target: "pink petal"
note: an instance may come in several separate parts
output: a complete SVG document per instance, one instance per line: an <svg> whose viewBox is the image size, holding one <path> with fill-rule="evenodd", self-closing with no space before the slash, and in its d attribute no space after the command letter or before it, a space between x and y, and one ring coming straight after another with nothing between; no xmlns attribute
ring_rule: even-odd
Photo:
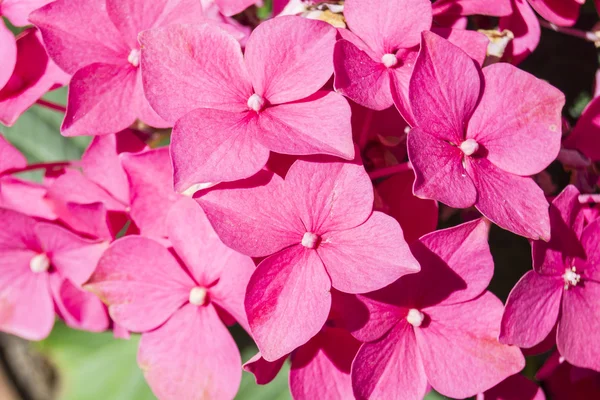
<svg viewBox="0 0 600 400"><path fill-rule="evenodd" d="M57 218L50 204L45 198L47 190L44 186L31 182L18 179L11 176L5 176L0 179L0 207L6 208L24 213L30 216L49 220L53 220Z"/></svg>
<svg viewBox="0 0 600 400"><path fill-rule="evenodd" d="M252 126L248 129L259 142L272 151L284 154L299 155L322 154L332 155L350 160L354 159L354 145L352 141L352 130L350 122L351 111L347 101L337 93L321 91L308 98L298 102L282 104L274 107L269 107L259 114L257 127Z"/></svg>
<svg viewBox="0 0 600 400"><path fill-rule="evenodd" d="M517 65L532 53L537 47L539 43L541 35L541 29L537 16L526 0L513 0L513 11L511 15L499 19L499 31L508 30L514 33L515 38L509 44L505 53L505 58L513 64Z"/></svg>
<svg viewBox="0 0 600 400"><path fill-rule="evenodd" d="M291 395L296 399L319 399L328 400L349 399L353 398L353 394L350 373L352 362L361 344L345 330L336 328L326 328L306 344L293 353L289 378Z"/></svg>
<svg viewBox="0 0 600 400"><path fill-rule="evenodd" d="M600 302L600 283L590 280L586 281L584 276L583 286L579 285L566 290L563 297L562 311L557 330L557 346L560 353L568 362L579 367L600 371L600 350L597 345L600 339Z"/></svg>
<svg viewBox="0 0 600 400"><path fill-rule="evenodd" d="M407 244L403 239L402 230L397 222L392 218L380 212L375 212L362 224L355 228L330 232L322 236L322 243L318 246L317 251L331 278L332 286L341 291L348 293L362 293L374 291L388 285L404 275L420 271L420 265L411 253Z"/></svg>
<svg viewBox="0 0 600 400"><path fill-rule="evenodd" d="M54 203L53 208L61 222L63 222L73 230L85 235L97 238L112 240L121 229L122 225L118 227L112 224L112 216L103 203L97 202L86 204L80 204L69 202L64 203Z"/></svg>
<svg viewBox="0 0 600 400"><path fill-rule="evenodd" d="M78 70L73 76L70 84L67 111L61 129L63 136L98 135L111 134L122 130L131 125L136 119L135 110L131 107L131 103L135 88L137 70L130 66L123 66L95 63Z"/></svg>
<svg viewBox="0 0 600 400"><path fill-rule="evenodd" d="M583 112L577 123L566 138L564 142L564 147L572 149L576 149L587 156L594 161L600 161L600 97L592 100Z"/></svg>
<svg viewBox="0 0 600 400"><path fill-rule="evenodd" d="M108 242L102 242L98 240L91 240L85 239L58 225L46 223L40 223L36 225L35 230L37 236L43 249L50 259L52 266L56 268L62 276L68 278L75 284L80 285L87 281L94 271L101 256L108 246Z"/></svg>
<svg viewBox="0 0 600 400"><path fill-rule="evenodd" d="M431 29L432 15L431 3L426 0L406 0L389 2L385 8L376 7L361 0L350 0L344 4L344 17L349 28L356 34L372 49L376 52L379 57L386 53L394 53L400 48L408 48L418 45L421 32Z"/></svg>
<svg viewBox="0 0 600 400"><path fill-rule="evenodd" d="M464 168L462 161L464 155L460 149L420 128L413 128L410 132L407 140L408 154L416 176L413 188L414 195L423 198L434 199L455 208L466 208L472 206L477 200L477 191L473 181Z"/></svg>
<svg viewBox="0 0 600 400"><path fill-rule="evenodd" d="M579 10L583 3L583 0L528 0L532 8L545 19L554 24L561 26L571 26L575 24L579 15Z"/></svg>
<svg viewBox="0 0 600 400"><path fill-rule="evenodd" d="M444 38L461 49L466 53L481 66L483 66L487 53L487 49L490 41L487 36L478 32L460 29L454 29L437 27L433 27L431 31ZM510 10L510 3L508 0L507 2Z"/></svg>
<svg viewBox="0 0 600 400"><path fill-rule="evenodd" d="M167 236L166 225L166 216L170 207L181 197L173 190L173 170L169 153L169 149L165 147L151 150L137 154L121 154L120 159L123 167L129 179L131 196L131 209L130 214L132 219L140 229L142 235L159 238Z"/></svg>
<svg viewBox="0 0 600 400"><path fill-rule="evenodd" d="M194 110L178 120L173 131L171 147L171 154L173 159L175 190L181 193L196 184L217 183L223 181L232 181L247 178L255 174L267 163L269 151L254 135L258 131L256 116L246 112L242 113L203 108Z"/></svg>
<svg viewBox="0 0 600 400"><path fill-rule="evenodd" d="M438 0L433 5L433 15L436 16L443 14L458 15L462 15L466 16L475 15L504 16L510 14L512 10L511 5L511 0L502 0L491 2L488 0Z"/></svg>
<svg viewBox="0 0 600 400"><path fill-rule="evenodd" d="M291 166L286 176L284 187L286 197L304 224L304 232L308 231L320 234L330 231L347 229L355 227L366 221L372 211L373 203L373 190L371 182L362 165L355 162L351 163L331 162L310 162L299 160Z"/></svg>
<svg viewBox="0 0 600 400"><path fill-rule="evenodd" d="M546 400L543 390L536 384L522 375L517 374L508 378L494 387L477 396L476 400Z"/></svg>
<svg viewBox="0 0 600 400"><path fill-rule="evenodd" d="M128 236L114 242L106 251L100 260L97 268L86 288L96 294L108 304L111 317L118 323L129 330L141 332L153 329L160 325L178 309L188 301L190 291L195 285L168 250L153 240L135 236Z"/></svg>
<svg viewBox="0 0 600 400"><path fill-rule="evenodd" d="M143 73L144 90L148 100L157 113L168 122L174 122L190 111L203 106L228 111L238 111L247 110L247 102L252 93L252 89L249 76L245 66L240 46L236 39L214 24L201 24L199 25L175 25L164 28L153 29L142 33L139 38L142 48L141 66Z"/></svg>
<svg viewBox="0 0 600 400"><path fill-rule="evenodd" d="M0 21L0 57L3 61L0 70L0 88L3 88L12 76L14 68L17 62L17 47L15 38L12 32L4 25L3 21Z"/></svg>
<svg viewBox="0 0 600 400"><path fill-rule="evenodd" d="M203 15L202 6L198 1L190 0L162 0L147 2L140 2L136 0L106 0L106 10L111 20L119 31L124 40L130 48L135 49L139 46L137 38L140 32L151 28L157 26L173 23L194 23L201 19Z"/></svg>
<svg viewBox="0 0 600 400"><path fill-rule="evenodd" d="M258 2L255 0L214 0L218 6L220 11L226 16L232 16L241 12L252 5Z"/></svg>
<svg viewBox="0 0 600 400"><path fill-rule="evenodd" d="M513 175L500 169L484 158L468 159L467 169L475 184L479 193L476 207L486 217L501 227L519 235L536 240L540 239L545 240L550 240L550 225L547 202L541 188L530 178ZM502 198L502 202L497 201Z"/></svg>
<svg viewBox="0 0 600 400"><path fill-rule="evenodd" d="M283 180L276 175L263 171L252 178L239 184L226 186L220 186L199 198L198 201L221 240L229 247L244 254L254 257L262 257L267 256L293 244L300 244L305 229L289 207L283 200Z"/></svg>
<svg viewBox="0 0 600 400"><path fill-rule="evenodd" d="M502 343L517 345L521 347L529 348L543 341L553 328L558 318L564 283L562 277L544 276L534 271L528 271L519 281L512 290L507 300L501 326L500 339Z"/></svg>
<svg viewBox="0 0 600 400"><path fill-rule="evenodd" d="M2 136L0 136L0 173L3 173L12 169L19 169L23 168L27 166L27 161L25 157L9 142Z"/></svg>
<svg viewBox="0 0 600 400"><path fill-rule="evenodd" d="M332 56L336 38L336 30L328 23L296 16L283 16L279 18L269 20L259 25L252 33L247 43L245 53L245 59L255 92L273 104L278 104L302 99L316 92L328 81L333 72L333 61Z"/></svg>
<svg viewBox="0 0 600 400"><path fill-rule="evenodd" d="M423 32L421 50L416 62L410 84L409 97L411 106L417 125L440 138L458 145L464 140L464 133L467 122L475 110L482 88L482 84L476 64L464 51L434 33L428 32Z"/></svg>
<svg viewBox="0 0 600 400"><path fill-rule="evenodd" d="M499 323L503 308L501 301L491 293L487 292L475 300L460 304L429 308L424 310L431 320L426 328L414 328L428 381L434 389L446 396L457 398L469 397L494 386L510 376L520 371L526 364L519 348L500 344L496 339L499 332Z"/></svg>
<svg viewBox="0 0 600 400"><path fill-rule="evenodd" d="M378 341L364 344L359 350L352 367L352 384L355 396L357 400L370 399L383 399L416 400L424 397L427 387L427 377L424 370L422 360L413 331L412 326L405 322L401 322L392 329L388 334Z"/></svg>
<svg viewBox="0 0 600 400"><path fill-rule="evenodd" d="M0 14L7 18L14 26L24 26L29 24L28 17L30 13L39 8L52 1L53 0L4 0L0 6Z"/></svg>
<svg viewBox="0 0 600 400"><path fill-rule="evenodd" d="M219 318L213 306L199 307L188 304L178 311L161 327L153 331L144 333L141 338L138 355L138 363L149 385L156 396L162 399L194 399L200 395L207 398L219 400L232 399L237 392L241 378L241 358L235 342Z"/></svg>
<svg viewBox="0 0 600 400"><path fill-rule="evenodd" d="M565 97L560 91L547 83L509 64L498 63L482 69L485 79L485 90L479 104L468 125L467 137L474 139L487 150L486 158L500 168L511 173L524 176L536 174L543 170L557 157L561 143L561 111L565 103Z"/></svg>
<svg viewBox="0 0 600 400"><path fill-rule="evenodd" d="M390 75L383 64L375 61L364 51L360 49L354 44L346 40L340 40L335 44L334 59L335 74L334 85L336 91L351 99L361 105L376 110L382 110L387 108L393 104L390 85L391 85Z"/></svg>
<svg viewBox="0 0 600 400"><path fill-rule="evenodd" d="M579 268L583 267L584 273L588 278L596 281L600 281L600 219L596 219L585 228L581 236L581 243L586 253L586 259L584 263L578 260L575 262Z"/></svg>
<svg viewBox="0 0 600 400"><path fill-rule="evenodd" d="M110 20L106 11L106 5L104 1L90 0L81 0L76 4L68 0L59 0L50 3L30 14L29 20L41 30L48 53L52 58L62 69L71 74L84 67L94 63L101 63L125 66L128 58L129 50L118 31Z"/></svg>
<svg viewBox="0 0 600 400"><path fill-rule="evenodd" d="M0 208L0 221L2 221L3 227L0 231L0 255L4 251L11 251L16 249L20 250L35 251L42 251L35 232L36 220L31 217L21 213L7 209ZM1 265L5 265L3 262Z"/></svg>
<svg viewBox="0 0 600 400"><path fill-rule="evenodd" d="M253 336L264 358L268 361L275 361L305 343L319 332L326 320L331 306L330 280L320 259L315 251L296 245L269 257L259 264L248 285L245 302L248 319Z"/></svg>
<svg viewBox="0 0 600 400"><path fill-rule="evenodd" d="M260 385L268 384L270 382L277 376L287 358L287 355L273 362L266 361L262 356L260 352L259 352L243 365L244 371L252 373L255 377L256 383Z"/></svg>

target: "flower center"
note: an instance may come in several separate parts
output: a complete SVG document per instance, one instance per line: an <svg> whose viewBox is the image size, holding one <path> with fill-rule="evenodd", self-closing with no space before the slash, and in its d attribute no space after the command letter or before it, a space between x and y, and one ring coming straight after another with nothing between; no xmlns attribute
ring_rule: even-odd
<svg viewBox="0 0 600 400"><path fill-rule="evenodd" d="M206 303L207 295L207 289L203 287L195 287L193 288L192 288L189 294L189 302L194 305L198 306L202 306Z"/></svg>
<svg viewBox="0 0 600 400"><path fill-rule="evenodd" d="M398 64L398 60L395 54L388 53L383 55L381 60L385 67L389 68L394 66Z"/></svg>
<svg viewBox="0 0 600 400"><path fill-rule="evenodd" d="M422 324L425 317L423 313L416 309L410 309L406 317L407 321L413 326L416 327L420 327Z"/></svg>
<svg viewBox="0 0 600 400"><path fill-rule="evenodd" d="M317 246L320 239L320 238L317 234L310 232L306 232L303 236L301 243L304 247L308 248L313 249Z"/></svg>
<svg viewBox="0 0 600 400"><path fill-rule="evenodd" d="M262 109L265 103L265 100L259 95L255 93L249 98L247 104L249 109L254 110L252 111L258 112Z"/></svg>
<svg viewBox="0 0 600 400"><path fill-rule="evenodd" d="M466 156L470 156L474 154L478 151L479 147L479 144L473 139L467 139L460 144L460 148Z"/></svg>
<svg viewBox="0 0 600 400"><path fill-rule="evenodd" d="M572 286L574 287L575 286L579 283L581 279L581 275L576 273L576 267L572 266L574 267L568 268L566 269L564 274L563 275L564 283L565 281L564 289L567 290Z"/></svg>
<svg viewBox="0 0 600 400"><path fill-rule="evenodd" d="M45 272L49 269L50 265L50 261L48 257L45 253L41 253L34 256L30 261L30 268L32 272L37 273Z"/></svg>
<svg viewBox="0 0 600 400"><path fill-rule="evenodd" d="M132 65L137 68L138 67L140 63L140 59L141 53L139 49L132 49L128 56L128 62Z"/></svg>

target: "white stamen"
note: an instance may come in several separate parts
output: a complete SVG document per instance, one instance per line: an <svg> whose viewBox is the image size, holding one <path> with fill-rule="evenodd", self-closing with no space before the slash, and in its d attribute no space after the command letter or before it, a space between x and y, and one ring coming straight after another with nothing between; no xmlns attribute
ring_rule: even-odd
<svg viewBox="0 0 600 400"><path fill-rule="evenodd" d="M39 273L44 272L48 270L50 266L50 261L48 257L45 253L41 253L34 256L30 261L30 267L31 271L35 273Z"/></svg>
<svg viewBox="0 0 600 400"><path fill-rule="evenodd" d="M388 53L383 55L381 60L385 67L389 68L395 66L398 62L398 60L395 54Z"/></svg>
<svg viewBox="0 0 600 400"><path fill-rule="evenodd" d="M138 67L140 63L140 59L141 53L139 49L132 49L128 56L128 62L132 65L137 68Z"/></svg>
<svg viewBox="0 0 600 400"><path fill-rule="evenodd" d="M415 327L419 327L422 325L424 318L425 317L423 313L416 309L410 309L406 318L409 323Z"/></svg>
<svg viewBox="0 0 600 400"><path fill-rule="evenodd" d="M205 304L207 295L207 291L206 288L200 287L195 287L191 289L189 296L189 302L192 304L197 306L201 306Z"/></svg>
<svg viewBox="0 0 600 400"><path fill-rule="evenodd" d="M265 102L263 98L259 95L255 93L249 98L247 104L249 109L250 109L256 112L260 111L263 107Z"/></svg>
<svg viewBox="0 0 600 400"><path fill-rule="evenodd" d="M567 290L572 286L576 286L580 281L581 279L581 275L576 273L576 267L571 267L573 268L568 268L566 269L564 274L563 275L564 283L565 281L564 289Z"/></svg>
<svg viewBox="0 0 600 400"><path fill-rule="evenodd" d="M319 239L319 236L311 232L306 232L303 236L301 243L303 246L312 249L316 247L318 243Z"/></svg>
<svg viewBox="0 0 600 400"><path fill-rule="evenodd" d="M460 148L466 156L470 156L477 152L479 148L479 144L473 139L468 139L466 140L460 144Z"/></svg>

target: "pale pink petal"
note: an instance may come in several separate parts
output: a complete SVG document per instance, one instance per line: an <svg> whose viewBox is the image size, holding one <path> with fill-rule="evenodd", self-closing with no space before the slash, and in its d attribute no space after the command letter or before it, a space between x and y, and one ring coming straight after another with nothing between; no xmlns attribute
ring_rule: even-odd
<svg viewBox="0 0 600 400"><path fill-rule="evenodd" d="M129 179L131 197L130 201L131 207L130 216L140 229L142 235L160 238L167 236L165 220L169 209L180 197L173 189L173 171L169 154L169 149L165 147L151 150L137 154L121 154L120 159L123 167Z"/></svg>
<svg viewBox="0 0 600 400"><path fill-rule="evenodd" d="M209 399L224 400L232 399L237 392L241 379L241 357L234 341L212 306L199 307L188 304L178 311L161 327L153 331L144 333L141 338L137 360L149 385L157 397L163 399L181 399L189 400L201 397Z"/></svg>
<svg viewBox="0 0 600 400"><path fill-rule="evenodd" d="M19 169L23 168L27 166L27 161L24 155L18 150L9 142L2 136L0 136L0 173L3 173L12 169Z"/></svg>
<svg viewBox="0 0 600 400"><path fill-rule="evenodd" d="M478 394L476 400L546 400L543 390L536 384L519 373L506 379L502 382L494 387L480 394Z"/></svg>
<svg viewBox="0 0 600 400"><path fill-rule="evenodd" d="M283 195L283 181L279 176L263 171L252 178L237 184L231 184L218 187L199 198L198 201L222 241L231 248L244 254L254 257L262 257L267 256L293 244L299 244L305 231L301 223L292 211L290 206L286 204Z"/></svg>
<svg viewBox="0 0 600 400"><path fill-rule="evenodd" d="M530 6L527 0L513 0L513 13L499 19L499 31L509 30L513 33L515 37L509 44L505 52L505 58L513 64L517 65L532 53L537 47L539 43L541 35L541 29L537 16Z"/></svg>
<svg viewBox="0 0 600 400"><path fill-rule="evenodd" d="M320 331L326 321L331 305L330 280L320 259L315 251L296 245L269 257L259 264L248 285L245 303L252 335L255 340L262 355L268 361L274 361L307 342Z"/></svg>
<svg viewBox="0 0 600 400"><path fill-rule="evenodd" d="M374 60L364 51L360 49L354 44L346 40L340 40L335 44L334 59L335 75L334 84L335 90L359 104L366 107L376 110L383 110L394 104L392 99L390 74L382 63Z"/></svg>
<svg viewBox="0 0 600 400"><path fill-rule="evenodd" d="M560 353L569 363L582 368L587 368L600 371L600 349L598 345L600 338L600 283L592 280L585 281L584 275L583 285L572 287L565 291L562 304L562 311L557 330L557 346Z"/></svg>
<svg viewBox="0 0 600 400"><path fill-rule="evenodd" d="M32 12L54 0L3 0L2 4L0 4L0 14L8 19L14 26L22 26L29 25L28 16Z"/></svg>
<svg viewBox="0 0 600 400"><path fill-rule="evenodd" d="M427 377L425 373L422 360L412 327L406 322L400 322L385 336L378 341L364 344L359 350L352 367L352 383L355 396L357 400L380 399L412 400L423 399L427 389Z"/></svg>
<svg viewBox="0 0 600 400"><path fill-rule="evenodd" d="M558 318L564 283L562 277L544 276L534 271L528 271L519 281L512 290L507 300L501 326L500 341L507 344L514 344L520 347L529 348L543 341L556 324Z"/></svg>
<svg viewBox="0 0 600 400"><path fill-rule="evenodd" d="M565 98L562 92L545 82L507 63L497 63L484 68L485 88L482 98L468 125L467 137L475 140L485 147L487 159L505 171L524 176L536 174L545 169L557 156L561 146L561 111L565 103Z"/></svg>
<svg viewBox="0 0 600 400"><path fill-rule="evenodd" d="M136 85L134 90L134 94L136 114L139 120L150 126L157 128L171 128L173 124L166 121L157 114L148 101L144 93L143 80L143 73L138 73L137 76Z"/></svg>
<svg viewBox="0 0 600 400"><path fill-rule="evenodd" d="M545 19L554 24L561 26L571 26L575 24L579 15L580 8L585 0L528 0L533 9Z"/></svg>
<svg viewBox="0 0 600 400"><path fill-rule="evenodd" d="M143 237L128 236L114 242L106 251L100 260L96 270L86 287L101 298L108 305L111 317L118 323L129 330L138 332L150 330L160 325L184 304L188 302L190 291L195 285L170 252L157 242Z"/></svg>
<svg viewBox="0 0 600 400"><path fill-rule="evenodd" d="M453 143L458 146L464 139L464 133L467 122L475 110L480 96L482 85L478 69L474 60L462 50L436 34L429 32L423 32L421 50L416 62L411 80L409 93L410 103L417 125L439 138Z"/></svg>
<svg viewBox="0 0 600 400"><path fill-rule="evenodd" d="M352 141L352 130L350 120L351 111L348 103L340 94L322 91L302 101L287 103L267 108L258 115L258 124L248 129L254 138L270 150L278 153L296 155L324 154L331 155L351 160L354 156L354 145Z"/></svg>
<svg viewBox="0 0 600 400"><path fill-rule="evenodd" d="M419 197L437 200L455 208L466 208L472 206L477 200L477 191L473 181L463 166L462 160L464 155L460 149L420 128L413 128L410 132L407 140L408 154L416 176L413 188L414 194Z"/></svg>
<svg viewBox="0 0 600 400"><path fill-rule="evenodd" d="M99 259L108 246L108 242L102 242L98 240L91 240L85 239L58 225L46 223L40 223L35 226L35 231L43 250L48 256L52 264L60 273L63 276L70 279L75 284L80 285L87 281L95 269Z"/></svg>
<svg viewBox="0 0 600 400"><path fill-rule="evenodd" d="M525 365L525 359L517 347L504 345L498 342L499 324L503 309L502 302L492 294L488 292L475 300L459 304L424 309L423 311L431 320L425 328L415 328L417 341L422 358L428 381L434 389L446 396L457 398L464 398L473 396L494 386L510 376L520 371Z"/></svg>
<svg viewBox="0 0 600 400"><path fill-rule="evenodd" d="M18 179L11 176L4 176L0 181L0 207L6 208L24 213L30 216L51 220L57 219L57 217L51 206L50 202L46 200L47 188L36 183Z"/></svg>
<svg viewBox="0 0 600 400"><path fill-rule="evenodd" d="M203 108L194 110L178 120L174 127L171 146L171 154L173 161L175 191L184 192L192 186L198 184L217 183L223 181L233 181L250 177L263 168L268 159L269 151L256 137L255 133L258 131L256 114L224 111L213 109Z"/></svg>
<svg viewBox="0 0 600 400"><path fill-rule="evenodd" d="M174 122L190 111L200 107L208 107L230 111L238 111L247 110L247 102L252 93L252 88L244 62L240 46L236 39L214 24L198 24L196 25L177 25L145 31L139 36L142 47L141 67L143 72L144 91L148 100L157 113L168 122Z"/></svg>
<svg viewBox="0 0 600 400"><path fill-rule="evenodd" d="M299 160L292 165L287 173L284 187L286 198L290 201L294 211L300 218L306 231L320 234L334 230L342 230L355 227L363 223L368 218L372 211L374 194L371 182L362 165L356 162L349 163L335 162L311 162Z"/></svg>
<svg viewBox="0 0 600 400"><path fill-rule="evenodd" d="M478 198L475 206L486 217L501 227L519 235L536 240L540 239L545 240L550 240L550 225L547 201L542 190L531 178L514 175L500 169L484 158L468 159L467 169L478 191Z"/></svg>
<svg viewBox="0 0 600 400"><path fill-rule="evenodd" d="M244 371L252 373L255 377L256 383L260 385L268 384L270 382L277 376L287 358L287 355L273 362L266 361L262 356L260 352L259 352L243 365Z"/></svg>
<svg viewBox="0 0 600 400"><path fill-rule="evenodd" d="M0 88L3 88L12 76L14 68L17 62L17 44L13 33L4 25L3 21L0 21L0 57L3 61L0 70Z"/></svg>
<svg viewBox="0 0 600 400"><path fill-rule="evenodd" d="M344 5L344 15L348 27L364 41L372 49L381 57L384 53L394 53L400 48L409 48L419 44L421 32L430 29L432 21L432 12L431 3L426 0L406 0L389 2L384 9L360 0L348 0Z"/></svg>
<svg viewBox="0 0 600 400"><path fill-rule="evenodd" d="M104 1L90 0L81 0L74 3L68 0L57 0L37 10L30 14L29 20L41 30L48 53L59 66L68 73L73 74L78 70L93 63L102 63L126 66L129 50L118 31L110 20L106 11L106 5Z"/></svg>
<svg viewBox="0 0 600 400"><path fill-rule="evenodd" d="M0 229L0 255L4 251L22 250L27 251L40 251L42 250L35 232L36 220L29 216L9 209L0 208L0 221L2 221L2 229ZM0 265L7 265L4 263L0 263Z"/></svg>
<svg viewBox="0 0 600 400"><path fill-rule="evenodd" d="M511 5L511 0L500 0L491 2L488 0L438 0L433 5L433 13L434 17L443 14L458 15L462 15L466 16L475 15L504 16L510 14L512 10Z"/></svg>
<svg viewBox="0 0 600 400"><path fill-rule="evenodd" d="M243 11L247 8L256 3L257 3L257 0L214 0L217 5L222 13L227 16L232 16L239 13Z"/></svg>
<svg viewBox="0 0 600 400"><path fill-rule="evenodd" d="M395 281L403 275L418 272L420 267L403 238L402 230L397 222L391 217L379 212L375 212L362 224L355 228L337 231L331 231L323 235L317 251L331 278L333 287L343 292L350 293L365 293L379 289Z"/></svg>

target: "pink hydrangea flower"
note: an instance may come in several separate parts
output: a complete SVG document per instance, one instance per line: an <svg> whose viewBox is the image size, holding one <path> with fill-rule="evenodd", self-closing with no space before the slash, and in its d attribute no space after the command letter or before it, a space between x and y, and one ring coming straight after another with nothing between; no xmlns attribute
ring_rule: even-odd
<svg viewBox="0 0 600 400"><path fill-rule="evenodd" d="M489 224L486 220L477 220L453 228L437 231L424 236L411 247L421 266L421 272L401 278L391 285L374 293L358 296L367 312L356 309L356 320L352 335L365 344L360 348L352 367L352 382L356 399L422 399L427 390L428 383L441 394L455 398L465 398L486 390L521 370L525 364L523 356L518 348L501 344L497 339L503 307L501 301L486 290L493 273L493 262L487 243Z"/></svg>
<svg viewBox="0 0 600 400"><path fill-rule="evenodd" d="M248 285L245 303L252 334L264 358L269 361L275 361L305 343L319 332L325 323L331 307L331 287L349 293L362 293L378 289L394 281L402 275L418 271L419 267L402 236L402 230L394 219L380 212L373 212L373 189L369 178L361 165L335 162L327 163L296 161L288 171L285 180L265 171L243 183L225 185L206 194L198 199L223 242L232 248L252 257L268 257L259 264Z"/></svg>
<svg viewBox="0 0 600 400"><path fill-rule="evenodd" d="M92 273L101 254L106 248L105 242L84 239L57 225L39 221L13 210L0 209L0 219L4 225L0 233L0 330L17 335L30 340L40 340L48 336L54 324L56 311L65 321L71 327L95 331L101 331L108 328L109 321L104 306L95 296L82 290L79 286L87 280Z"/></svg>
<svg viewBox="0 0 600 400"><path fill-rule="evenodd" d="M482 214L503 228L526 237L549 240L550 230L547 202L543 192L529 176L544 170L556 157L560 151L561 128L561 110L565 102L564 95L552 86L508 64L500 63L480 69L466 53L434 33L424 31L422 46L410 84L410 101L416 124L407 137L408 153L416 175L414 190L415 195L440 201L454 208L466 208L474 205Z"/></svg>
<svg viewBox="0 0 600 400"><path fill-rule="evenodd" d="M536 374L536 379L542 381L550 399L557 400L585 400L600 398L600 373L592 370L576 367L568 363L558 352L554 352Z"/></svg>
<svg viewBox="0 0 600 400"><path fill-rule="evenodd" d="M588 104L581 116L563 143L564 147L572 149L576 149L593 161L597 162L600 161L600 97L597 97Z"/></svg>
<svg viewBox="0 0 600 400"><path fill-rule="evenodd" d="M57 0L32 13L29 19L41 30L49 55L63 70L73 75L69 92L67 111L60 131L66 136L111 134L127 128L138 118L152 126L163 127L170 126L152 110L145 97L142 85L142 70L140 66L140 46L137 40L138 33L149 28L173 24L199 22L203 15L201 3L196 0L159 0L146 2L137 0L81 0L74 3L68 0Z"/></svg>
<svg viewBox="0 0 600 400"><path fill-rule="evenodd" d="M533 263L534 270L525 274L513 289L507 301L506 308L502 321L500 341L528 348L540 343L558 323L556 341L560 354L571 364L600 371L600 350L597 344L600 339L600 249L600 220L595 221L584 227L584 218L578 198L579 192L575 187L569 186L553 201L551 209L552 238L549 243L536 241L532 243Z"/></svg>
<svg viewBox="0 0 600 400"><path fill-rule="evenodd" d="M145 71L144 82L149 101L158 113L168 121L175 122L171 147L176 191L182 192L195 185L247 178L259 171L267 162L270 151L292 155L328 154L350 159L354 157L350 121L350 108L346 100L336 93L318 90L331 78L333 67L332 55L336 32L329 24L288 15L261 23L253 32L242 55L239 43L223 30L210 24L195 26L176 26L144 32L140 39L143 45L142 64Z"/></svg>
<svg viewBox="0 0 600 400"><path fill-rule="evenodd" d="M138 236L128 236L115 241L100 259L97 269L86 287L99 295L109 306L109 312L113 319L128 330L142 333L138 355L138 361L153 392L162 400L173 400L197 398L200 392L209 399L232 399L237 391L241 378L241 358L236 345L222 320L230 321L234 319L247 328L243 299L246 286L254 268L253 260L228 248L220 242L199 206L192 199L184 198L172 207L167 220L170 241L176 255L154 240Z"/></svg>
<svg viewBox="0 0 600 400"><path fill-rule="evenodd" d="M436 0L432 6L434 19L440 16L447 18L450 16L464 16L477 15L500 16L504 16L508 15L512 12L511 1L513 0L500 0L496 1L482 0Z"/></svg>
<svg viewBox="0 0 600 400"><path fill-rule="evenodd" d="M494 387L484 392L477 395L476 400L546 400L543 390L536 384L522 375L518 374L506 379Z"/></svg>

